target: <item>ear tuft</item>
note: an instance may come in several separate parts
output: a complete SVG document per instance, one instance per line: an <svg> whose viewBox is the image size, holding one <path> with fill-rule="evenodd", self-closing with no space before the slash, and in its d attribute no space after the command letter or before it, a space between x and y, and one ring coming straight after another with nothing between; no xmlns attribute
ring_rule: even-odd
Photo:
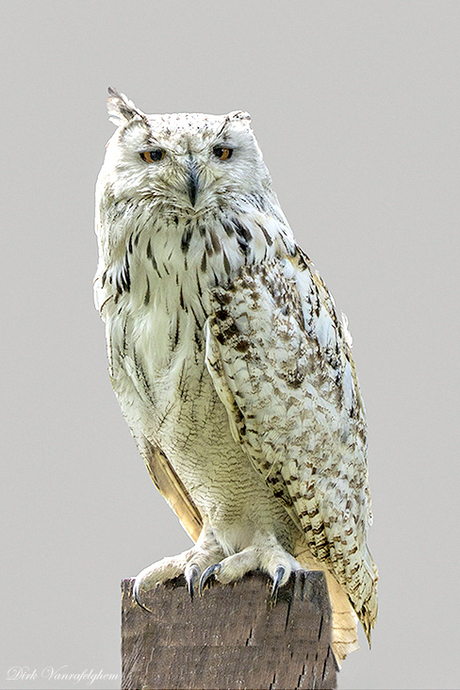
<svg viewBox="0 0 460 690"><path fill-rule="evenodd" d="M227 120L234 120L247 121L249 124L251 121L251 116L248 112L242 111L232 111L226 116Z"/></svg>
<svg viewBox="0 0 460 690"><path fill-rule="evenodd" d="M107 101L107 105L109 116L109 120L117 126L124 125L135 117L140 118L146 121L146 115L136 107L134 103L123 94L118 92L115 88L109 87L108 89L109 97Z"/></svg>

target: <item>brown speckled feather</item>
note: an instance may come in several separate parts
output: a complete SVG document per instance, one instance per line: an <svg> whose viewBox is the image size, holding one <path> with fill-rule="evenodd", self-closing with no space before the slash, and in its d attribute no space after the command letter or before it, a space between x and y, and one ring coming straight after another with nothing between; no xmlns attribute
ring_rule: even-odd
<svg viewBox="0 0 460 690"><path fill-rule="evenodd" d="M364 410L349 346L343 336L343 325L338 321L332 300L318 275L311 272L308 264L300 279L290 260L285 259L258 266L245 267L230 288L218 288L214 291L215 309L209 321L208 346L208 365L216 382L216 387L233 420L239 439L254 464L303 530L311 554L331 572L347 593L369 637L377 612L376 589L376 570L366 544L367 527L371 520L366 461L366 427ZM307 298L312 307L306 320L302 307Z"/></svg>

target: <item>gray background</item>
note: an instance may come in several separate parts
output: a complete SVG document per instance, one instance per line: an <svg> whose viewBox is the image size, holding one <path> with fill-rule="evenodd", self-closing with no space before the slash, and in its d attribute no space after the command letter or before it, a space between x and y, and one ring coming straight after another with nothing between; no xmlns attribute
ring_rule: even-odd
<svg viewBox="0 0 460 690"><path fill-rule="evenodd" d="M380 613L370 653L365 646L345 662L339 681L341 688L455 688L459 686L458 653L459 486L458 435L459 77L460 4L456 2L315 2L187 1L141 2L17 0L0 4L1 49L2 215L2 444L4 487L2 530L3 602L0 683L3 688L85 687L84 682L6 680L10 667L27 667L39 675L47 666L78 674L86 670L119 673L119 582L157 559L187 547L190 541L151 483L111 391L106 368L103 327L92 305L92 280L96 264L96 244L92 229L94 183L112 127L106 118L106 87L113 84L148 112L248 110L284 210L301 245L314 260L341 309L347 313L355 343L354 351L370 425L370 475L375 515L369 541L380 570ZM100 688L119 687L116 681L92 685Z"/></svg>

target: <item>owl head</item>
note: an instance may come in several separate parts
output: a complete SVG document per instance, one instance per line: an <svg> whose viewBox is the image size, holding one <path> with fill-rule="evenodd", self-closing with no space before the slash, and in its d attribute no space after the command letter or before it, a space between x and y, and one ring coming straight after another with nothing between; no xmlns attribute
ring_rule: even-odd
<svg viewBox="0 0 460 690"><path fill-rule="evenodd" d="M110 88L108 103L109 118L118 127L107 146L106 156L98 182L116 199L147 197L162 207L194 215L207 212L226 203L229 198L236 199L253 194L267 194L271 188L271 181L250 124L251 120L249 113L236 111L221 116L191 113L148 115L139 110L126 96Z"/></svg>

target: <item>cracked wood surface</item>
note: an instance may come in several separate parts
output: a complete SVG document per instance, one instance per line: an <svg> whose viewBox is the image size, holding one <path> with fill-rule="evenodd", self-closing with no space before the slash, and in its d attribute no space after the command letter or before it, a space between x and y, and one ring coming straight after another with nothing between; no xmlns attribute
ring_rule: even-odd
<svg viewBox="0 0 460 690"><path fill-rule="evenodd" d="M192 601L182 578L161 585L147 594L142 602L152 613L145 611L135 603L132 594L133 578L122 581L122 690L209 690L264 689L271 690L336 688L336 665L330 645L331 633L331 612L325 578L323 572L309 572L293 578L279 591L276 604L270 603L270 583L264 574L251 573L238 582L227 585L214 583Z"/></svg>

